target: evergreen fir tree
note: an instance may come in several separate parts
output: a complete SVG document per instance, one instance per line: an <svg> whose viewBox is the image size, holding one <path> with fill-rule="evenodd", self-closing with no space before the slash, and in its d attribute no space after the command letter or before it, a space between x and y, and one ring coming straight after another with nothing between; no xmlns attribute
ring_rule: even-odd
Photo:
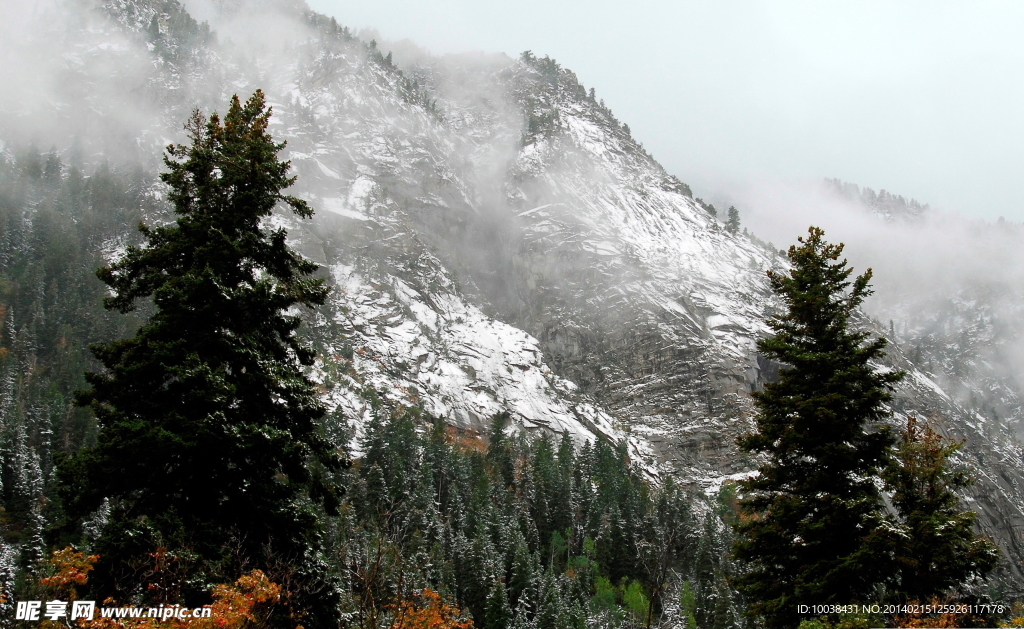
<svg viewBox="0 0 1024 629"><path fill-rule="evenodd" d="M514 606L519 607L523 604L529 604L532 590L536 589L541 573L540 562L536 554L530 551L524 539L515 546L510 580L508 584L511 601Z"/></svg>
<svg viewBox="0 0 1024 629"><path fill-rule="evenodd" d="M18 554L15 548L9 544L0 535L0 629L12 629L15 625L16 582Z"/></svg>
<svg viewBox="0 0 1024 629"><path fill-rule="evenodd" d="M365 454L361 462L361 470L366 489L363 507L366 512L387 521L410 507L405 504L417 482L416 469L419 465L420 443L414 424L415 411L407 410L394 413L384 421L375 415L367 429L361 444Z"/></svg>
<svg viewBox="0 0 1024 629"><path fill-rule="evenodd" d="M949 589L966 583L970 578L983 576L993 568L998 559L998 551L992 543L972 532L977 514L960 508L959 500L952 490L970 486L971 480L966 470L950 467L950 458L963 444L944 437L928 426L921 426L915 417L910 417L897 445L893 459L885 475L888 488L893 492L892 501L903 527L903 539L896 553L900 577L894 591L905 601L925 602L948 593Z"/></svg>
<svg viewBox="0 0 1024 629"><path fill-rule="evenodd" d="M715 587L713 620L709 626L713 629L737 629L740 625L738 615L731 599L730 591L726 582L722 581Z"/></svg>
<svg viewBox="0 0 1024 629"><path fill-rule="evenodd" d="M15 425L10 427L9 441L0 452L3 456L2 475L4 479L3 486L6 490L4 497L6 523L13 529L8 534L19 542L19 555L21 566L31 572L35 571L44 554L44 542L42 538L45 521L42 513L44 496L44 480L39 456L29 443L24 418L20 418Z"/></svg>
<svg viewBox="0 0 1024 629"><path fill-rule="evenodd" d="M509 629L532 629L536 625L529 619L530 611L524 597L517 606L514 615L513 619L509 626Z"/></svg>
<svg viewBox="0 0 1024 629"><path fill-rule="evenodd" d="M536 629L561 629L564 603L558 587L556 578L550 570L543 577L540 603L536 618Z"/></svg>
<svg viewBox="0 0 1024 629"><path fill-rule="evenodd" d="M652 614L661 612L662 598L666 590L670 585L670 579L680 566L680 559L686 554L693 529L693 522L681 491L669 476L655 497L651 512L644 522L643 539L638 542L639 559L644 571L644 584L650 593Z"/></svg>
<svg viewBox="0 0 1024 629"><path fill-rule="evenodd" d="M574 510L573 499L574 495L573 470L575 466L575 450L570 434L566 431L561 437L557 453L557 468L551 503L553 523L554 528L567 537L566 543L578 545L579 541L572 538L572 525Z"/></svg>
<svg viewBox="0 0 1024 629"><path fill-rule="evenodd" d="M363 479L363 493L364 515L369 519L384 521L391 511L390 497L396 493L389 490L381 465L374 463L361 468Z"/></svg>
<svg viewBox="0 0 1024 629"><path fill-rule="evenodd" d="M499 485L502 489L512 486L514 481L514 468L512 439L505 433L511 415L506 411L494 414L489 432L487 458L494 467L500 481Z"/></svg>
<svg viewBox="0 0 1024 629"><path fill-rule="evenodd" d="M512 622L513 614L512 610L510 606L505 586L501 581L495 580L488 595L485 614L485 622L481 625L485 629L508 629Z"/></svg>
<svg viewBox="0 0 1024 629"><path fill-rule="evenodd" d="M424 466L428 464L433 473L434 490L438 507L442 510L451 509L455 488L453 487L454 475L452 456L452 449L448 442L446 424L439 419L434 418L432 428L424 442L423 455Z"/></svg>
<svg viewBox="0 0 1024 629"><path fill-rule="evenodd" d="M790 273L769 271L770 286L785 302L786 312L769 323L777 334L758 343L759 352L788 366L780 371L780 379L754 395L757 408L756 429L738 440L742 449L767 457L758 475L742 483L744 517L738 522L735 555L750 568L737 582L753 613L762 616L770 628L797 625L797 604L849 603L868 600L877 584L891 573L880 550L884 546L882 502L875 482L888 459L893 436L878 424L887 417L891 388L905 375L901 372L877 370L872 363L884 357L885 339L869 340L867 332L850 330L850 318L870 292L871 269L851 282L846 260L838 261L844 246L826 243L823 230L811 226L808 236L789 249Z"/></svg>
<svg viewBox="0 0 1024 629"><path fill-rule="evenodd" d="M342 463L318 425L325 411L302 367L311 364L314 355L295 336L301 319L289 309L322 305L329 289L310 276L318 267L288 248L284 229L271 229L266 222L278 204L291 208L302 219L313 215L306 202L281 192L293 184L288 162L277 159L283 144L274 142L267 132L270 113L259 90L243 106L235 96L223 121L216 113L206 119L197 110L187 124L191 145L169 145L163 175L177 219L173 225L140 229L148 242L97 273L113 292L105 306L126 314L151 297L156 313L130 338L92 348L106 370L86 376L91 387L79 400L91 406L101 426L97 445L60 464L62 494L71 514L80 520L97 509L106 496L112 507L111 519L95 549L102 557L90 581L96 592L123 600L140 586L139 562L161 545L177 555L186 573L183 604L204 598L211 580L232 581L243 568L260 567L273 578L288 578L293 588L281 613L306 626L335 625L335 593L323 572L319 504L332 511L339 500L324 476Z"/></svg>
<svg viewBox="0 0 1024 629"><path fill-rule="evenodd" d="M740 224L740 219L738 210L733 205L728 208L727 214L726 229L732 234L736 234L739 232Z"/></svg>
<svg viewBox="0 0 1024 629"><path fill-rule="evenodd" d="M719 568L720 549L718 535L713 517L709 514L705 519L704 526L704 532L698 541L694 558L692 573L694 589L694 619L699 627L712 627L714 620L716 607L721 594L719 585L722 580Z"/></svg>
<svg viewBox="0 0 1024 629"><path fill-rule="evenodd" d="M554 514L554 505L557 500L556 494L558 482L557 477L558 473L554 449L549 435L542 435L534 445L531 462L532 474L535 484L535 490L533 499L530 504L531 517L538 531L540 545L546 550L550 542L552 532L557 529Z"/></svg>
<svg viewBox="0 0 1024 629"><path fill-rule="evenodd" d="M697 625L697 612L698 610L696 593L691 585L690 581L684 581L681 588L680 597L680 607L685 619L683 625L685 629L696 629Z"/></svg>

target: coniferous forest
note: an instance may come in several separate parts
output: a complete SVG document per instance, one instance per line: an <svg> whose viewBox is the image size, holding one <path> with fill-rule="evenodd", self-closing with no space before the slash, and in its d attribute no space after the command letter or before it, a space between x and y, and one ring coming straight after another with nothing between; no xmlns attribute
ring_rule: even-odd
<svg viewBox="0 0 1024 629"><path fill-rule="evenodd" d="M0 451L2 455L0 530L0 627L13 627L14 601L88 596L115 605L223 605L219 627L452 627L564 629L590 627L851 627L943 622L948 626L989 626L1010 614L825 614L819 619L795 611L796 604L987 602L984 580L998 552L973 531L974 517L959 508L953 490L971 482L950 463L960 445L912 422L900 433L887 428L889 391L903 374L874 372L868 363L883 356L886 341L848 330L848 319L869 292L870 273L855 278L817 228L788 254L794 270L771 275L773 288L790 301L761 350L789 365L781 380L756 395L759 416L740 446L765 455L760 476L709 495L637 465L624 442L518 431L507 413L497 413L485 435L453 427L417 407L396 407L368 386L358 391L373 411L363 427L323 406L304 370L312 364L315 331L303 330L298 312L313 313L328 293L315 265L288 248L284 230L261 223L279 205L306 219L317 209L283 193L295 181L269 129L262 92L243 103L234 99L223 119L196 114L188 123L191 145L170 147L162 177L169 203L152 194L154 178L101 166L87 172L74 156L27 147L0 162ZM730 207L730 233L738 232L738 213Z"/></svg>
<svg viewBox="0 0 1024 629"><path fill-rule="evenodd" d="M294 507L310 510L313 552L304 558L291 551L224 561L240 540L218 539L214 550L192 543L201 532L187 529L176 539L157 513L142 518L123 511L147 487L144 480L119 501L112 483L135 478L152 462L154 451L122 449L120 466L142 465L129 475L112 470L112 459L91 472L84 468L118 419L90 400L85 373L103 373L102 364L86 348L116 347L160 307L143 302L138 309L103 306L112 297L95 274L144 239L133 232L143 215L163 217L161 201L146 195L153 182L140 173L125 173L102 167L85 174L77 164L28 148L2 165L3 321L3 446L2 576L5 594L3 623L9 626L13 601L54 595L39 583L66 565L53 563L53 551L69 546L98 558L98 571L90 563L88 592L101 597L116 592L118 604L206 603L213 583L228 582L257 564L271 581L286 583L293 601L266 617L271 624L288 625L283 609L308 625L329 626L314 617L326 603L344 626L391 626L402 601L422 602L428 592L459 607L457 617L480 627L644 626L670 618L702 626L728 627L742 624L740 603L728 582L730 533L720 516L732 513L732 501L705 503L668 481L657 485L631 462L622 444L599 441L577 444L567 436L528 437L511 430L507 415L497 415L489 435L466 434L414 408L398 410L380 403L373 391L363 391L376 411L365 435L354 441L344 417L328 416L318 430L352 466L325 472L342 499L330 505L300 497ZM130 554L116 570L104 569L104 557ZM230 516L211 507L206 529ZM314 564L316 584L295 575ZM111 398L111 380L93 380ZM213 555L221 572L200 556ZM81 512L85 498L99 500ZM104 469L116 478L102 479Z"/></svg>

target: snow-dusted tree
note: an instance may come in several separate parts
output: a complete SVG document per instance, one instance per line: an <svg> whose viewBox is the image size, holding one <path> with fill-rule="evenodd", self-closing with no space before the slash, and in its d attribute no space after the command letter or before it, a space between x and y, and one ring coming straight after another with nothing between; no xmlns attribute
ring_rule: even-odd
<svg viewBox="0 0 1024 629"><path fill-rule="evenodd" d="M34 570L44 554L44 542L42 536L45 524L42 512L43 508L44 481L38 454L30 445L24 422L19 420L9 428L9 434L3 448L3 470L5 497L5 506L8 516L14 522L16 538L19 542L21 563L24 568Z"/></svg>
<svg viewBox="0 0 1024 629"><path fill-rule="evenodd" d="M880 423L888 417L892 387L904 377L902 372L878 369L875 363L885 355L885 338L870 339L868 332L851 329L850 319L870 292L871 270L850 281L852 270L840 257L844 246L826 243L823 230L813 227L788 253L792 267L788 273L768 271L771 287L787 306L785 312L769 322L776 335L757 342L761 354L786 365L778 380L753 395L758 412L754 431L739 438L741 449L765 457L757 475L741 483L743 516L738 522L735 555L749 567L737 582L754 613L763 617L768 627L796 626L798 604L845 604L869 600L876 585L893 573L879 553L885 512L876 480L888 461L893 437Z"/></svg>
<svg viewBox="0 0 1024 629"><path fill-rule="evenodd" d="M489 629L508 629L513 620L513 613L508 598L506 588L503 582L495 580L492 585L487 597L485 612L485 626Z"/></svg>
<svg viewBox="0 0 1024 629"><path fill-rule="evenodd" d="M187 125L191 144L169 146L163 178L177 218L174 224L142 230L147 244L129 248L122 258L97 273L114 293L106 301L107 308L128 314L141 300L152 299L156 312L133 337L94 347L106 370L86 375L91 388L79 400L92 408L101 426L98 442L61 466L62 495L69 512L80 521L95 511L106 497L112 501L111 519L95 549L102 556L90 583L105 595L125 596L140 586L136 567L159 545L181 554L188 599L198 602L207 595L209 580L234 578L242 568L260 567L274 578L287 571L295 592L285 600L304 626L336 624L333 589L323 573L321 505L332 511L337 504L336 488L325 481L325 470L339 468L340 459L318 425L325 409L302 366L312 364L313 354L295 335L301 321L295 308L323 304L328 291L322 280L309 277L318 267L288 247L285 231L267 223L278 204L307 219L313 213L304 201L282 192L294 183L289 163L277 157L283 146L267 133L271 115L259 90L244 104L234 97L224 118L195 114Z"/></svg>
<svg viewBox="0 0 1024 629"><path fill-rule="evenodd" d="M643 523L642 537L637 544L639 558L644 574L643 580L650 594L650 608L647 619L653 619L655 612L660 612L666 590L672 586L671 579L681 565L681 561L690 549L695 535L693 517L689 509L687 497L669 476L655 495L653 509Z"/></svg>
<svg viewBox="0 0 1024 629"><path fill-rule="evenodd" d="M13 545L8 543L0 535L0 629L11 629L15 623L15 592L18 558L17 550Z"/></svg>
<svg viewBox="0 0 1024 629"><path fill-rule="evenodd" d="M893 492L892 501L903 529L896 552L899 576L894 592L905 600L928 601L933 597L946 595L950 589L964 584L973 577L982 577L993 568L998 559L998 549L988 540L974 533L976 514L962 508L954 490L964 488L972 484L967 470L953 466L950 459L963 444L945 437L912 416L900 436L893 459L885 474L886 485Z"/></svg>
<svg viewBox="0 0 1024 629"><path fill-rule="evenodd" d="M740 227L740 221L739 212L735 206L730 206L727 211L726 230L733 234L738 234Z"/></svg>

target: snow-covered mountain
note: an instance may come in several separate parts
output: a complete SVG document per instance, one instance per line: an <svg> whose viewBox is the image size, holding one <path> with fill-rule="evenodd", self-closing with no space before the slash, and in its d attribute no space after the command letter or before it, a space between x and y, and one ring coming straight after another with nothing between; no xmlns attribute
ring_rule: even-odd
<svg viewBox="0 0 1024 629"><path fill-rule="evenodd" d="M279 216L301 253L322 264L334 288L328 307L311 317L311 334L322 351L314 372L337 412L360 423L374 403L416 405L461 427L482 430L492 414L507 409L521 428L624 439L651 474L672 474L683 482L711 492L727 478L745 475L754 465L734 445L735 437L751 425L750 393L775 375L777 367L758 357L754 342L768 332L765 320L776 308L764 271L786 265L778 252L747 235L731 233L667 172L574 74L548 58L491 56L430 57L406 46L393 52L291 2L179 4L174 0L112 0L103 6L76 6L70 21L64 4L20 39L15 54L28 55L35 70L18 91L0 97L0 138L14 143L35 132L41 144L156 170L162 145L181 139L180 126L191 108L222 109L230 96L263 88L274 108L273 127L299 177L298 190L318 212L312 223ZM968 439L961 458L979 478L966 498L1007 556L1005 575L1024 591L1024 460L1012 430L996 419L975 412L894 346L889 365L910 371L893 405L899 419L913 413L931 418L951 435ZM881 334L888 332L866 316L859 322Z"/></svg>

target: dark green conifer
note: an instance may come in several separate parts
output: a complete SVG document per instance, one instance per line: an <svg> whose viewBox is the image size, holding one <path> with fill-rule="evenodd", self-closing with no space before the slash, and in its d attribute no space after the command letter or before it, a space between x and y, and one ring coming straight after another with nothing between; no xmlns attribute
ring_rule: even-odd
<svg viewBox="0 0 1024 629"><path fill-rule="evenodd" d="M871 269L850 282L851 270L840 256L844 246L826 243L822 229L811 227L808 236L789 249L790 273L769 272L770 284L787 309L769 323L776 334L757 343L762 355L785 364L778 382L768 384L754 396L758 411L755 430L738 441L745 451L766 456L757 476L742 483L744 516L737 525L736 557L748 563L748 572L736 582L755 613L763 617L770 628L797 625L797 604L860 603L871 598L875 586L891 572L880 554L882 502L875 482L888 459L893 436L878 424L889 415L890 390L905 374L876 368L875 363L884 356L885 338L870 339L867 332L850 330L850 318L870 292Z"/></svg>
<svg viewBox="0 0 1024 629"><path fill-rule="evenodd" d="M536 554L530 551L524 538L517 540L514 552L510 578L508 583L511 605L519 607L521 601L530 602L530 598L540 579L541 571L540 562Z"/></svg>
<svg viewBox="0 0 1024 629"><path fill-rule="evenodd" d="M693 560L692 575L694 588L695 610L695 621L699 627L709 627L713 625L716 606L721 593L718 587L723 578L719 569L720 555L719 536L712 516L707 515L704 524L704 530L697 543Z"/></svg>
<svg viewBox="0 0 1024 629"><path fill-rule="evenodd" d="M554 528L562 533L566 542L572 547L578 545L579 541L572 538L572 524L575 511L573 501L575 490L573 479L573 471L576 465L575 456L575 449L570 433L562 433L557 453L557 468L555 476L551 505L552 513L552 524Z"/></svg>
<svg viewBox="0 0 1024 629"><path fill-rule="evenodd" d="M549 544L552 532L557 529L558 524L555 520L555 504L558 499L556 495L558 484L558 472L554 449L550 436L544 434L534 444L531 463L533 479L535 483L533 499L530 504L530 510L533 521L536 525L540 544L545 550Z"/></svg>
<svg viewBox="0 0 1024 629"><path fill-rule="evenodd" d="M972 577L982 577L993 568L998 559L998 551L990 541L973 533L976 513L961 509L959 501L953 490L969 486L972 480L965 469L951 467L950 458L963 444L941 436L929 426L922 426L915 417L910 417L906 427L901 433L892 462L885 474L886 486L893 492L892 501L903 528L902 540L896 552L900 578L893 592L905 601L925 602L948 593L950 589L964 584Z"/></svg>
<svg viewBox="0 0 1024 629"><path fill-rule="evenodd" d="M683 582L680 594L680 609L684 616L683 627L686 629L696 629L697 625L697 612L698 610L697 597L689 580Z"/></svg>
<svg viewBox="0 0 1024 629"><path fill-rule="evenodd" d="M513 485L514 481L514 456L512 439L505 433L511 415L506 411L497 413L493 416L488 438L487 458L495 468L499 482L499 486L504 489Z"/></svg>
<svg viewBox="0 0 1024 629"><path fill-rule="evenodd" d="M293 614L292 625L319 626L334 624L335 593L322 572L319 503L333 511L339 499L324 476L342 463L318 425L325 411L302 366L311 364L314 354L295 337L301 318L289 310L323 304L328 291L321 280L309 277L318 267L287 247L285 230L271 228L266 221L278 204L289 207L302 219L313 215L306 202L281 192L293 184L288 162L277 159L284 143L275 143L267 131L270 113L259 90L243 106L235 96L224 119L195 112L186 126L191 144L168 146L163 178L177 222L157 228L140 227L147 244L129 248L121 259L97 273L112 291L105 307L127 314L142 300L151 299L156 311L133 337L92 348L106 370L86 376L91 387L79 400L91 406L101 426L97 445L64 462L60 470L63 498L73 516L83 518L109 497L112 505L111 521L95 548L102 558L89 582L98 594L126 599L144 585L141 571L149 570L148 554L163 546L177 558L184 598L170 602L189 603L206 595L209 582L236 579L240 571L258 567L292 585L285 612Z"/></svg>
<svg viewBox="0 0 1024 629"><path fill-rule="evenodd" d="M713 629L737 629L740 625L738 615L731 601L730 591L726 582L722 580L715 589L714 600L715 598L713 620L709 626Z"/></svg>
<svg viewBox="0 0 1024 629"><path fill-rule="evenodd" d="M385 419L376 415L371 419L362 442L362 448L365 453L360 463L360 468L366 483L366 498L363 506L367 513L386 520L401 510L416 482L420 453L420 440L417 434L414 419L419 412L415 409L393 413Z"/></svg>
<svg viewBox="0 0 1024 629"><path fill-rule="evenodd" d="M564 614L564 601L559 591L557 580L550 570L543 577L541 592L541 599L535 622L537 629L562 629L562 622Z"/></svg>
<svg viewBox="0 0 1024 629"><path fill-rule="evenodd" d="M505 586L501 581L495 580L488 594L485 613L485 621L482 626L486 629L508 629L512 622L513 616Z"/></svg>
<svg viewBox="0 0 1024 629"><path fill-rule="evenodd" d="M727 215L726 228L730 233L735 234L739 233L740 223L739 211L733 206L728 207Z"/></svg>
<svg viewBox="0 0 1024 629"><path fill-rule="evenodd" d="M667 477L654 499L651 511L643 522L643 537L637 544L640 562L644 575L643 583L650 593L651 617L656 612L661 613L662 598L674 575L682 568L680 559L688 554L691 538L694 533L693 521L682 491L677 487L671 477Z"/></svg>

